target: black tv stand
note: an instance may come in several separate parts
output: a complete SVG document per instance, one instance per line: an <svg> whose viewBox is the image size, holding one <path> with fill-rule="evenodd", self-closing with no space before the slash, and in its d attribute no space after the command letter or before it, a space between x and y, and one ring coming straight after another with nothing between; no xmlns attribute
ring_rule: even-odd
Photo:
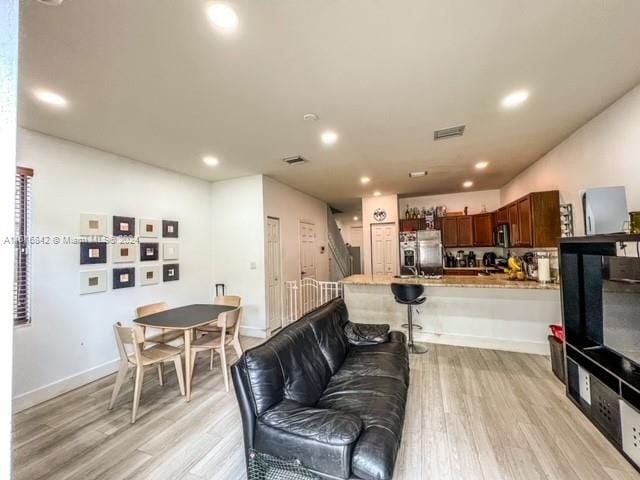
<svg viewBox="0 0 640 480"><path fill-rule="evenodd" d="M559 253L562 278L561 282L563 317L565 341L566 393L569 398L627 459L640 471L640 366L604 345L604 339L602 259L608 256L616 256L619 245L640 242L640 235L614 235L568 238L561 240Z"/></svg>

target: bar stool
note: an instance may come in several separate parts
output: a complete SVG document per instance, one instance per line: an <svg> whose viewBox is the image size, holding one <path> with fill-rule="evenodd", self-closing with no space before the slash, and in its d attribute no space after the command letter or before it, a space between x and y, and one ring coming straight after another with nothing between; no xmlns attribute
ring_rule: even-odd
<svg viewBox="0 0 640 480"><path fill-rule="evenodd" d="M418 345L413 342L413 328L423 328L419 325L414 325L412 315L412 306L422 304L426 301L426 297L421 296L424 292L424 286L416 284L405 284L391 283L391 289L397 303L407 305L408 323L406 324L408 329L408 345L410 353L419 354L423 354L427 352L426 346Z"/></svg>

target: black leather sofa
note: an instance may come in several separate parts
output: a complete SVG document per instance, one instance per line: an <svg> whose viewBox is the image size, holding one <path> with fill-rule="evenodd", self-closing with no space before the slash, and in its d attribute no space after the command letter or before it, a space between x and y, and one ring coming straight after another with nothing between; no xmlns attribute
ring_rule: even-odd
<svg viewBox="0 0 640 480"><path fill-rule="evenodd" d="M369 346L349 345L343 329L349 318L344 301L336 299L288 326L264 343L246 351L231 371L242 417L246 454L252 450L285 459L294 459L323 479L391 479L401 439L409 379L408 353L403 332L390 332L390 342Z"/></svg>

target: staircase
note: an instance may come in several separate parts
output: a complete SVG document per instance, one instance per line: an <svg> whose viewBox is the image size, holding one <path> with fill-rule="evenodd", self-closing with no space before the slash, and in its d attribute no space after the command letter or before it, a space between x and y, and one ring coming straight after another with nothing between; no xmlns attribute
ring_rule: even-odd
<svg viewBox="0 0 640 480"><path fill-rule="evenodd" d="M345 244L332 212L328 206L327 213L327 223L328 241L330 265L330 281L335 282L352 274L352 268L353 260Z"/></svg>

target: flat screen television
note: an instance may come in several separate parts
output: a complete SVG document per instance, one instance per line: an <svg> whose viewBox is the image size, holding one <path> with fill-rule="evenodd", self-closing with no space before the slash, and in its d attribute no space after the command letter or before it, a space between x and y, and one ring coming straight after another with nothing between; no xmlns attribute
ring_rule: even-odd
<svg viewBox="0 0 640 480"><path fill-rule="evenodd" d="M604 346L615 351L640 366L640 258L619 256L603 257L603 336Z"/></svg>

